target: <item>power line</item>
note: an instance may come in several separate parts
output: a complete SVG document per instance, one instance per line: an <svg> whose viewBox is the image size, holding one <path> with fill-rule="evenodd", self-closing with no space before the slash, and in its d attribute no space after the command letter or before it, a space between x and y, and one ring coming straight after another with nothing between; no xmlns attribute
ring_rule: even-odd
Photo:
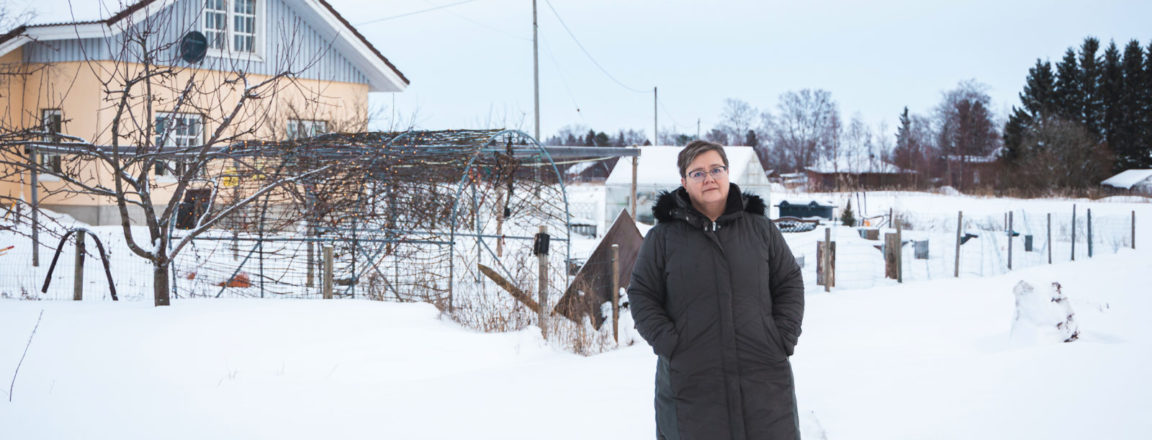
<svg viewBox="0 0 1152 440"><path fill-rule="evenodd" d="M576 37L553 6L551 4L548 0L544 0L545 2L568 34L583 52L592 62L598 68L609 78L623 88L636 93L642 93L646 94L650 91L636 89L628 86L616 78L603 67L589 52Z"/></svg>
<svg viewBox="0 0 1152 440"><path fill-rule="evenodd" d="M421 10L381 18L367 21L355 24L358 26L380 22L428 12L451 7L473 2L478 0L465 0L457 2L438 6Z"/></svg>

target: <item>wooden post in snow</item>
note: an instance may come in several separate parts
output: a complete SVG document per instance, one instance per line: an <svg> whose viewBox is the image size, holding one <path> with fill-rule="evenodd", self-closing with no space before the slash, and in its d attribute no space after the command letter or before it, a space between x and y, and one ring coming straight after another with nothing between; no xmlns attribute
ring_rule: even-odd
<svg viewBox="0 0 1152 440"><path fill-rule="evenodd" d="M539 304L538 319L543 336L547 340L548 334L548 324L547 320L548 300L547 296L548 278L548 245L547 226L542 225L539 228L534 251L538 260L538 278L539 282L538 287L538 302Z"/></svg>
<svg viewBox="0 0 1152 440"><path fill-rule="evenodd" d="M896 261L897 279L898 283L902 283L902 230L901 221L897 221L896 224Z"/></svg>
<svg viewBox="0 0 1152 440"><path fill-rule="evenodd" d="M1135 233L1136 229L1135 225L1136 221L1135 211L1133 209L1131 212L1131 247L1134 251L1135 247Z"/></svg>
<svg viewBox="0 0 1152 440"><path fill-rule="evenodd" d="M323 246L323 277L322 286L323 292L323 299L333 299L333 271L334 265L333 248L331 245Z"/></svg>
<svg viewBox="0 0 1152 440"><path fill-rule="evenodd" d="M963 215L961 210L958 213L958 219L956 237L955 256L954 273L954 277L958 278L959 274L959 268L960 254L962 234L962 219Z"/></svg>
<svg viewBox="0 0 1152 440"><path fill-rule="evenodd" d="M631 157L632 167L632 177L630 194L631 206L631 215L633 219L637 219L637 185L638 163L639 155Z"/></svg>
<svg viewBox="0 0 1152 440"><path fill-rule="evenodd" d="M619 322L620 304L619 287L620 273L619 252L620 246L614 243L611 248L612 282L611 286L612 290L612 311L613 337L615 342L618 342L619 330L618 332Z"/></svg>
<svg viewBox="0 0 1152 440"><path fill-rule="evenodd" d="M85 256L85 231L81 230L76 232L76 250L74 272L74 301L80 301L83 299L83 268Z"/></svg>

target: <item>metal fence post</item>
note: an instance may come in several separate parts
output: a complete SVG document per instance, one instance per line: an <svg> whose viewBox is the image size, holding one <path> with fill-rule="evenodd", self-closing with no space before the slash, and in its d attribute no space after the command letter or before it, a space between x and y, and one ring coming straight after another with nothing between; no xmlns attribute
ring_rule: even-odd
<svg viewBox="0 0 1152 440"><path fill-rule="evenodd" d="M85 256L85 231L81 230L76 232L76 249L74 273L74 301L80 301L83 299L83 268Z"/></svg>
<svg viewBox="0 0 1152 440"><path fill-rule="evenodd" d="M958 211L958 218L956 235L955 258L954 273L954 277L958 278L959 274L960 251L961 247L962 231L962 221L963 215L962 211Z"/></svg>
<svg viewBox="0 0 1152 440"><path fill-rule="evenodd" d="M1073 204L1073 208L1071 230L1071 238L1072 236L1071 245L1071 261L1075 261L1075 255L1076 233L1076 206L1077 205Z"/></svg>
<svg viewBox="0 0 1152 440"><path fill-rule="evenodd" d="M38 154L34 146L31 149L31 160L33 164L31 172L31 227L32 251L32 263L34 267L39 267L39 212L38 175L36 160Z"/></svg>
<svg viewBox="0 0 1152 440"><path fill-rule="evenodd" d="M1048 264L1052 264L1052 251L1053 245L1051 231L1051 213L1047 213L1047 243L1048 251L1047 249Z"/></svg>
<svg viewBox="0 0 1152 440"><path fill-rule="evenodd" d="M1091 210L1089 207L1087 210L1087 243L1088 257L1091 258L1093 257L1093 236L1092 219Z"/></svg>
<svg viewBox="0 0 1152 440"><path fill-rule="evenodd" d="M1134 251L1135 247L1135 236L1136 226L1135 228L1136 218L1135 212L1133 209L1131 212L1131 247Z"/></svg>
<svg viewBox="0 0 1152 440"><path fill-rule="evenodd" d="M1008 270L1012 270L1013 244L1013 211L1009 211L1007 217L1007 228L1008 250L1007 266Z"/></svg>
<svg viewBox="0 0 1152 440"><path fill-rule="evenodd" d="M333 248L330 244L323 246L323 276L322 281L323 299L333 299L333 270L334 266L333 255Z"/></svg>

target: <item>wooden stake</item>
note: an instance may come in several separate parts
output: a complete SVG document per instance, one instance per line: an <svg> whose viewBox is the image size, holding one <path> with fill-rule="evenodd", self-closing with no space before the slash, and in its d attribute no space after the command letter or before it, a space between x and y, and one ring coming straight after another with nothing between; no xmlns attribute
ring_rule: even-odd
<svg viewBox="0 0 1152 440"><path fill-rule="evenodd" d="M896 250L895 248L896 256L896 261L897 279L898 283L902 283L902 226L900 221L897 221L896 226Z"/></svg>
<svg viewBox="0 0 1152 440"><path fill-rule="evenodd" d="M333 270L334 266L333 247L329 245L323 247L323 263L324 267L323 272L323 279L322 283L323 287L323 299L333 299Z"/></svg>
<svg viewBox="0 0 1152 440"><path fill-rule="evenodd" d="M830 228L826 228L823 257L821 260L821 264L823 268L823 279L825 290L825 292L829 292L832 284L831 263L831 249Z"/></svg>
<svg viewBox="0 0 1152 440"><path fill-rule="evenodd" d="M619 306L620 301L619 292L620 269L619 258L619 250L620 248L618 244L613 244L611 247L612 283L612 307L613 335L615 343L619 341L618 337L619 315L620 311Z"/></svg>
<svg viewBox="0 0 1152 440"><path fill-rule="evenodd" d="M76 249L74 273L74 301L80 301L83 299L83 268L85 256L85 231L80 230L76 232Z"/></svg>
<svg viewBox="0 0 1152 440"><path fill-rule="evenodd" d="M547 253L538 255L539 281L538 289L539 305L538 318L543 336L546 340L548 336L547 320L548 300L547 294L548 280L548 266L549 262ZM543 225L539 227L539 234L547 234L547 226Z"/></svg>

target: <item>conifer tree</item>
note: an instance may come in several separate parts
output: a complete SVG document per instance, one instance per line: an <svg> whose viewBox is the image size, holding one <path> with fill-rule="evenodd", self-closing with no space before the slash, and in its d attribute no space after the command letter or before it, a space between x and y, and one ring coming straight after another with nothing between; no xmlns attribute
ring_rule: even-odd
<svg viewBox="0 0 1152 440"><path fill-rule="evenodd" d="M1056 67L1056 78L1053 93L1053 99L1056 109L1056 115L1062 119L1079 122L1081 118L1082 99L1083 91L1080 85L1080 74L1075 52L1072 48L1068 48L1063 57Z"/></svg>
<svg viewBox="0 0 1152 440"><path fill-rule="evenodd" d="M1123 95L1123 73L1121 65L1121 53L1113 40L1105 50L1100 69L1099 86L1098 93L1102 140L1114 151L1119 151L1127 146L1122 143L1122 138L1117 136L1121 129L1123 115L1120 103Z"/></svg>
<svg viewBox="0 0 1152 440"><path fill-rule="evenodd" d="M1147 120L1144 98L1147 94L1145 79L1143 49L1137 40L1131 40L1125 47L1123 54L1122 67L1122 80L1121 95L1118 104L1120 115L1116 133L1113 137L1115 142L1113 150L1117 155L1116 167L1118 171L1131 168L1136 168L1140 162L1142 121Z"/></svg>
<svg viewBox="0 0 1152 440"><path fill-rule="evenodd" d="M1099 40L1090 36L1085 39L1081 46L1079 63L1080 67L1079 81L1082 92L1082 105L1080 115L1080 121L1091 136L1098 141L1102 139L1102 97L1099 86L1102 73L1100 60L1097 54L1099 47Z"/></svg>

